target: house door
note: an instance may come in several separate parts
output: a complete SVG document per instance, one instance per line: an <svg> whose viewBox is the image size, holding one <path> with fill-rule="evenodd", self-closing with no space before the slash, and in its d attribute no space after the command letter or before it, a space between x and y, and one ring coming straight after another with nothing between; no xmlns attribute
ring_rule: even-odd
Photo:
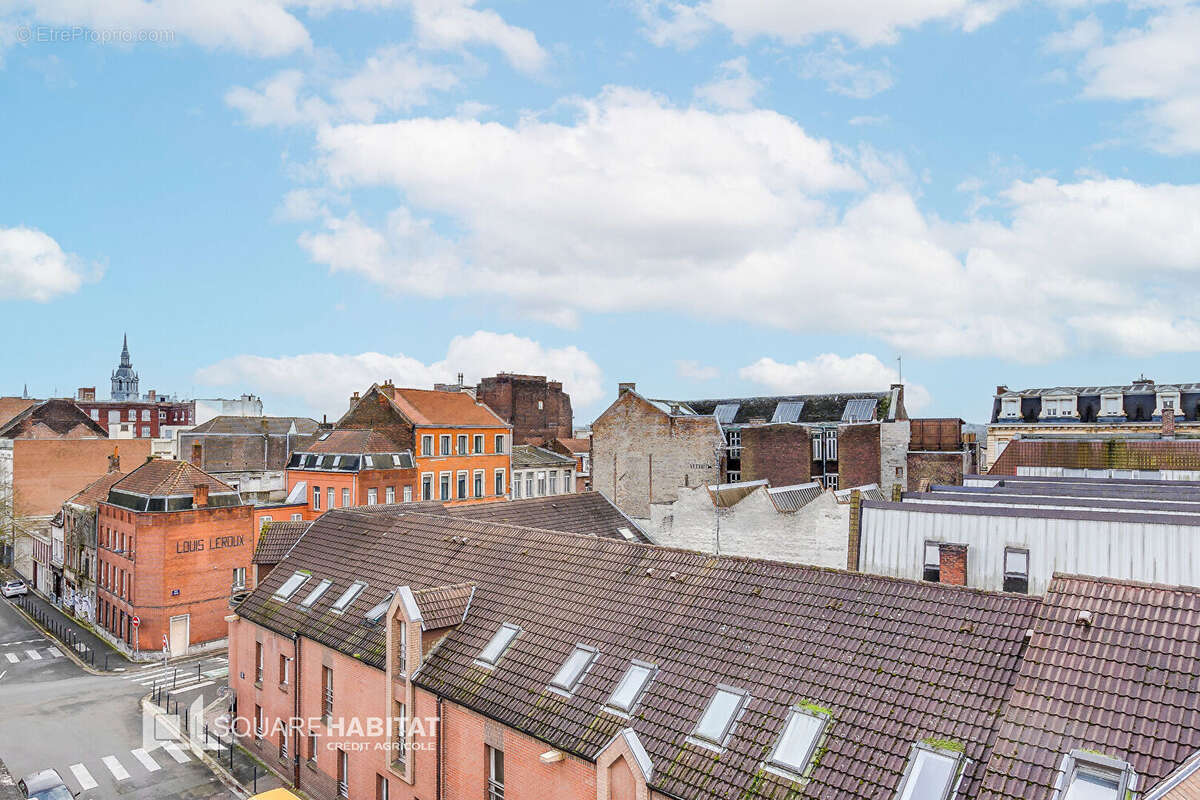
<svg viewBox="0 0 1200 800"><path fill-rule="evenodd" d="M183 615L170 617L170 637L169 642L171 656L176 657L184 654L188 648L190 633L190 615Z"/></svg>

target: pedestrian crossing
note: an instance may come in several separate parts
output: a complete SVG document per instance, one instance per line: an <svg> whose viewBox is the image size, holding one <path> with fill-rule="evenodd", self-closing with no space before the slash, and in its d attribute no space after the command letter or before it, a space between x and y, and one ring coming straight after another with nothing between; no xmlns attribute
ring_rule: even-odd
<svg viewBox="0 0 1200 800"><path fill-rule="evenodd" d="M143 748L136 748L129 751L128 757L121 757L110 755L99 758L98 762L79 763L69 766L69 772L80 792L97 788L102 780L108 780L107 775L116 783L122 783L142 774L155 773L163 769L163 762L168 763L173 762L183 764L192 761L192 756L175 742L165 742L158 748L148 751Z"/></svg>
<svg viewBox="0 0 1200 800"><path fill-rule="evenodd" d="M174 690L193 689L211 685L219 680L223 682L228 675L228 659L224 657L217 657L197 663L164 667L160 664L146 665L140 670L119 676L121 679L145 687L165 686Z"/></svg>
<svg viewBox="0 0 1200 800"><path fill-rule="evenodd" d="M63 654L57 647L46 647L48 648L38 649L31 648L4 652L2 657L9 663L14 664L26 662L49 661L64 658Z"/></svg>

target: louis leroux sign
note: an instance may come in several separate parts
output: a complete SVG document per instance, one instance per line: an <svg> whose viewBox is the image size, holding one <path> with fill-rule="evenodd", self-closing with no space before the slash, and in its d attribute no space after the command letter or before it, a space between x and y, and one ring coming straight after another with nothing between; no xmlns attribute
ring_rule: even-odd
<svg viewBox="0 0 1200 800"><path fill-rule="evenodd" d="M191 539L176 542L176 554L186 554L209 550L215 550L240 547L244 544L245 537L241 535L233 535L229 536L215 536L208 539Z"/></svg>

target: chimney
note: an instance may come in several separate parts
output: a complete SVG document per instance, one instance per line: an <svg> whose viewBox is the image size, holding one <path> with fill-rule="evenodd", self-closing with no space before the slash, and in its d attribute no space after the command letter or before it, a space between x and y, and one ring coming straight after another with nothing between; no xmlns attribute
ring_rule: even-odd
<svg viewBox="0 0 1200 800"><path fill-rule="evenodd" d="M628 392L636 392L636 383L632 382L623 382L619 383L618 392L618 397Z"/></svg>
<svg viewBox="0 0 1200 800"><path fill-rule="evenodd" d="M996 395L999 396L1004 394L1009 391L1007 385L998 385L996 388Z"/></svg>
<svg viewBox="0 0 1200 800"><path fill-rule="evenodd" d="M1175 439L1175 409L1170 407L1165 407L1162 411L1161 436L1164 439Z"/></svg>
<svg viewBox="0 0 1200 800"><path fill-rule="evenodd" d="M939 544L939 553L940 583L951 585L962 586L967 586L967 546L960 544Z"/></svg>
<svg viewBox="0 0 1200 800"><path fill-rule="evenodd" d="M108 470L110 472L120 472L120 460L117 446L114 448L113 454L108 457L108 463L109 461Z"/></svg>
<svg viewBox="0 0 1200 800"><path fill-rule="evenodd" d="M360 397L359 392L355 391L350 398L350 402L349 404L351 408L359 401Z"/></svg>
<svg viewBox="0 0 1200 800"><path fill-rule="evenodd" d="M194 485L193 500L193 508L205 507L208 505L209 491L208 485L203 483L198 483Z"/></svg>
<svg viewBox="0 0 1200 800"><path fill-rule="evenodd" d="M851 571L858 571L859 565L859 556L861 532L861 507L862 497L860 489L852 489L850 499L850 507L847 556L847 569Z"/></svg>
<svg viewBox="0 0 1200 800"><path fill-rule="evenodd" d="M459 387L462 388L464 385L464 373L460 372L457 375L457 382Z"/></svg>

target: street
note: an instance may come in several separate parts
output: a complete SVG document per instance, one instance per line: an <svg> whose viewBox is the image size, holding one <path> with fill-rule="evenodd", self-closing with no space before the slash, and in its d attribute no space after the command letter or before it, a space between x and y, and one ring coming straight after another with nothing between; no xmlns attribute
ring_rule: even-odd
<svg viewBox="0 0 1200 800"><path fill-rule="evenodd" d="M155 680L174 679L181 691L186 685L195 688L188 699L207 692L209 701L224 682L228 664L219 656L180 666L164 669L161 664L135 667L125 673L109 676L92 676L62 654L60 646L40 634L6 599L0 602L0 756L17 778L44 768L55 768L81 800L110 800L134 798L138 800L204 800L234 797L205 766L186 750L172 745L143 748L142 717L138 699L149 692Z"/></svg>

